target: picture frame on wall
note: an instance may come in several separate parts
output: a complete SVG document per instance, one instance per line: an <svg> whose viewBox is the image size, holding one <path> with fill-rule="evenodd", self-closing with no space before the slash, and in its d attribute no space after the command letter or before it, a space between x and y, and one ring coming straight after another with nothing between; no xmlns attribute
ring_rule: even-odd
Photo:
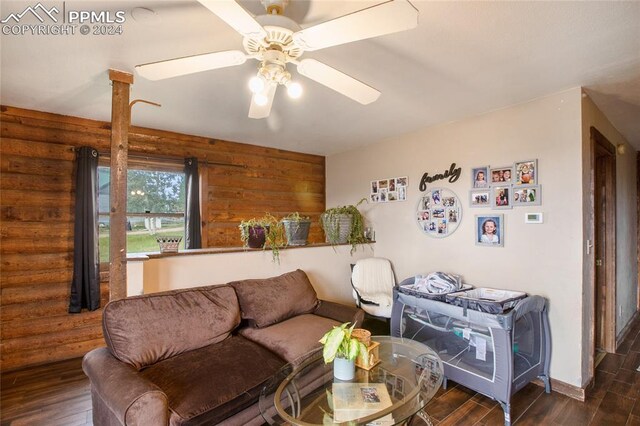
<svg viewBox="0 0 640 426"><path fill-rule="evenodd" d="M491 190L488 188L484 189L471 190L469 193L469 203L470 207L474 208L485 207L491 207Z"/></svg>
<svg viewBox="0 0 640 426"><path fill-rule="evenodd" d="M472 188L485 188L489 187L489 166L481 166L472 168L471 176L472 180Z"/></svg>
<svg viewBox="0 0 640 426"><path fill-rule="evenodd" d="M431 193L431 199L433 204L437 206L441 204L441 190L439 189L433 189Z"/></svg>
<svg viewBox="0 0 640 426"><path fill-rule="evenodd" d="M490 168L490 186L500 186L510 184L512 183L513 175L513 166L504 166L502 167Z"/></svg>
<svg viewBox="0 0 640 426"><path fill-rule="evenodd" d="M491 187L491 207L494 209L512 209L512 200L511 195L512 189L511 185L504 185L502 186L495 186Z"/></svg>
<svg viewBox="0 0 640 426"><path fill-rule="evenodd" d="M423 197L420 201L421 205L420 209L425 210L429 210L431 206L431 198L429 197Z"/></svg>
<svg viewBox="0 0 640 426"><path fill-rule="evenodd" d="M429 210L422 211L418 210L417 213L417 220L420 221L427 222L431 219L431 215Z"/></svg>
<svg viewBox="0 0 640 426"><path fill-rule="evenodd" d="M514 178L513 185L535 185L539 183L538 178L538 172L537 159L533 160L530 160L515 162L513 168L514 166Z"/></svg>
<svg viewBox="0 0 640 426"><path fill-rule="evenodd" d="M447 219L448 223L458 223L458 219L459 211L460 210L452 208L448 208L447 207L445 216Z"/></svg>
<svg viewBox="0 0 640 426"><path fill-rule="evenodd" d="M475 243L480 246L495 247L504 247L504 215L500 214L489 214L485 215L475 215Z"/></svg>
<svg viewBox="0 0 640 426"><path fill-rule="evenodd" d="M369 201L373 203L384 203L400 201L407 201L408 180L408 176L401 176L399 177L380 179L370 181L370 194Z"/></svg>
<svg viewBox="0 0 640 426"><path fill-rule="evenodd" d="M462 205L456 194L452 191L446 188L435 188L425 192L418 201L415 218L421 231L427 235L434 238L443 238L452 234L457 228L462 220Z"/></svg>
<svg viewBox="0 0 640 426"><path fill-rule="evenodd" d="M406 186L398 186L398 201L405 201L406 199Z"/></svg>
<svg viewBox="0 0 640 426"><path fill-rule="evenodd" d="M438 220L437 223L437 233L442 236L446 235L448 232L447 221L443 219L444 220Z"/></svg>
<svg viewBox="0 0 640 426"><path fill-rule="evenodd" d="M518 206L541 205L541 185L521 185L513 187L512 192L512 203L514 207Z"/></svg>

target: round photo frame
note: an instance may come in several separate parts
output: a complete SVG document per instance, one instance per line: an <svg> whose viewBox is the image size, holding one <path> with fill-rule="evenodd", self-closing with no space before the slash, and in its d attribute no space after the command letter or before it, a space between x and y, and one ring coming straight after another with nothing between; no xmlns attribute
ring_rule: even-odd
<svg viewBox="0 0 640 426"><path fill-rule="evenodd" d="M433 238L444 238L452 234L458 227L462 219L462 206L460 200L454 192L445 188L434 188L424 192L418 200L417 208L415 218L419 228L427 235Z"/></svg>

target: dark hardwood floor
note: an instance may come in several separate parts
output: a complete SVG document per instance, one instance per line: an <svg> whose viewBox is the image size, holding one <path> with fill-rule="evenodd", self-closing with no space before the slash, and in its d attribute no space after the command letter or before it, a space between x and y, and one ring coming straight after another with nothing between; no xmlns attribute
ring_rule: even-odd
<svg viewBox="0 0 640 426"><path fill-rule="evenodd" d="M89 381L83 372L81 366L81 358L28 368L2 374L0 384L0 413L1 425L27 425L70 426L92 424L91 402Z"/></svg>
<svg viewBox="0 0 640 426"><path fill-rule="evenodd" d="M588 391L586 402L580 402L554 392L548 396L538 385L530 384L514 395L512 399L512 417L517 425L573 425L640 426L640 373L636 370L640 364L640 318L632 326L631 331L620 347L617 354L608 354L598 366L595 386ZM81 358L1 374L0 393L0 425L22 425L71 426L92 424L89 382L81 368ZM497 403L460 385L451 383L447 390L441 389L429 405L428 412L437 426L464 425L503 425L503 412Z"/></svg>

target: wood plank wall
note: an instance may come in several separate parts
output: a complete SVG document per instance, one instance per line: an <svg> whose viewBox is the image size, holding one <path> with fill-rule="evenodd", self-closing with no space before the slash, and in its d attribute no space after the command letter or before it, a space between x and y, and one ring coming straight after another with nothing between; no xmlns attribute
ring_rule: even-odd
<svg viewBox="0 0 640 426"><path fill-rule="evenodd" d="M1 106L0 179L0 338L0 367L3 371L81 356L91 349L104 345L101 326L101 310L72 315L67 313L72 268L75 173L74 169L75 147L89 145L104 153L109 151L109 123L79 118ZM241 246L237 224L240 220L263 215L267 210L278 217L296 211L312 217L311 242L322 242L322 232L318 224L318 216L325 208L325 157L150 129L132 127L129 138L129 153L178 158L197 157L200 163L206 203L203 199L203 239L208 247ZM101 275L102 306L108 301L108 276L105 271ZM239 167L213 165L212 163L232 164Z"/></svg>

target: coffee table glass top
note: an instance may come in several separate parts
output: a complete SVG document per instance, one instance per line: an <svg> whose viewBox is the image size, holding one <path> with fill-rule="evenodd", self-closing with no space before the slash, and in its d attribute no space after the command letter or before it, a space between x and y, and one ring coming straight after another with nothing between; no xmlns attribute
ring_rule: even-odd
<svg viewBox="0 0 640 426"><path fill-rule="evenodd" d="M437 354L427 346L419 342L408 339L385 336L373 336L372 341L379 342L379 363L369 371L356 367L356 377L350 381L343 381L333 378L333 363L325 364L320 349L295 365L289 364L282 368L262 390L259 403L261 412L266 421L272 425L321 425L347 423L351 425L358 424L392 425L408 419L422 410L439 388L443 379L443 366Z"/></svg>

